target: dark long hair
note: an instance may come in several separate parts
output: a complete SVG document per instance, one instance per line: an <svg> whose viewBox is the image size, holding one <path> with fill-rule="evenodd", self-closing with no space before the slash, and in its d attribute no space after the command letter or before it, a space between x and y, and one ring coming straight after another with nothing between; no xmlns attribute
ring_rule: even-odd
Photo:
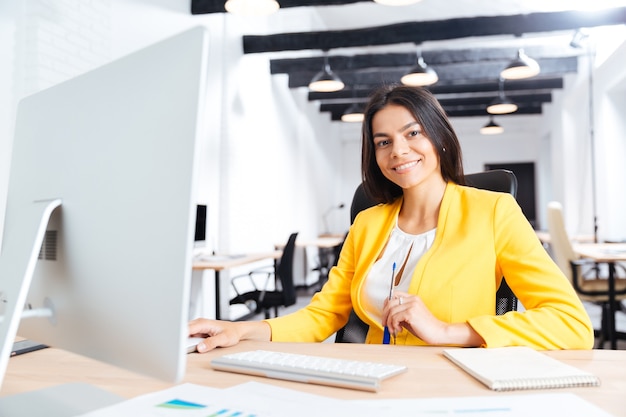
<svg viewBox="0 0 626 417"><path fill-rule="evenodd" d="M410 111L422 128L423 134L431 141L439 156L441 173L444 180L464 184L461 146L445 112L435 97L427 89L394 84L380 87L372 93L364 113L364 119L362 127L362 178L367 194L377 202L388 203L402 195L402 189L384 176L376 161L372 127L372 119L378 111L391 104L402 106Z"/></svg>

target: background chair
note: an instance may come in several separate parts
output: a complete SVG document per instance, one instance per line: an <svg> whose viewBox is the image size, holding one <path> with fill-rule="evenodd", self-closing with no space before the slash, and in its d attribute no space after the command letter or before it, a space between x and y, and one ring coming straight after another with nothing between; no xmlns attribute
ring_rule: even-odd
<svg viewBox="0 0 626 417"><path fill-rule="evenodd" d="M614 320L609 320L610 308L608 296L608 283L597 262L579 257L574 250L571 239L566 230L563 215L563 208L559 202L553 201L548 204L547 222L550 239L550 247L552 256L559 267L570 281L581 299L598 305L602 308L600 329L596 329L596 335L599 339L598 347L602 348L608 337L609 332L615 332L614 328L610 329L608 323L614 323ZM620 278L615 279L616 303L626 299L626 279ZM626 339L626 333L615 333L621 339Z"/></svg>
<svg viewBox="0 0 626 417"><path fill-rule="evenodd" d="M242 304L247 307L251 314L256 314L263 311L266 318L270 318L270 311L273 307L275 317L277 317L279 307L288 307L295 304L297 299L293 276L293 264L296 240L298 233L292 233L289 237L280 259L275 266L273 270L261 269L252 270L248 274L236 276L231 279L231 284L235 291L236 296L230 300L230 305L238 304ZM241 282L242 278L248 282L247 291L242 291L243 284ZM263 287L258 285L259 276L264 277ZM273 290L269 290L272 276L274 280Z"/></svg>
<svg viewBox="0 0 626 417"><path fill-rule="evenodd" d="M472 187L496 191L510 193L515 197L517 192L517 180L515 176L511 171L498 169L465 175L465 182ZM369 327L369 326L360 319L353 310L351 312L348 321L345 326L336 333L335 343L364 343ZM510 311L517 310L517 298L506 282L503 278L496 294L496 314L500 315ZM350 211L351 215L351 221L352 223L359 212L376 204L366 193L363 187L363 183L359 185L355 191Z"/></svg>

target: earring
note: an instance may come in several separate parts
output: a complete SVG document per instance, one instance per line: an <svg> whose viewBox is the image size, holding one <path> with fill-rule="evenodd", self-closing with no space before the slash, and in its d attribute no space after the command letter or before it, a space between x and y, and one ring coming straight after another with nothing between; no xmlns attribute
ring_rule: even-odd
<svg viewBox="0 0 626 417"><path fill-rule="evenodd" d="M445 154L446 151L446 148L444 147L443 146L442 150Z"/></svg>

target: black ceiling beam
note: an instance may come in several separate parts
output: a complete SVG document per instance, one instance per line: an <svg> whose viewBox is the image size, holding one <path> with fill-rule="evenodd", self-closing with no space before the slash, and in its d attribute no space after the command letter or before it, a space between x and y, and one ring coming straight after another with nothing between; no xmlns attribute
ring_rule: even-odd
<svg viewBox="0 0 626 417"><path fill-rule="evenodd" d="M486 95L471 97L447 98L439 98L438 100L443 107L472 106L480 106L485 109L497 95L497 91L492 95ZM531 105L539 103L550 103L552 100L552 94L548 92L546 93L530 93L522 94L518 93L512 94L507 94L506 96L519 106L522 107L527 105Z"/></svg>
<svg viewBox="0 0 626 417"><path fill-rule="evenodd" d="M573 30L583 27L591 27L626 24L626 7L591 12L587 11L566 11L497 16L488 16L431 21L409 22L362 29L286 33L267 35L243 35L243 53L257 53L314 49L319 50L329 50L339 48L410 43L420 44L428 41L447 40L471 37L506 35L521 36L522 34L568 30Z"/></svg>
<svg viewBox="0 0 626 417"><path fill-rule="evenodd" d="M489 61L509 62L517 54L517 47L503 47L501 48L491 48L452 50L440 49L422 50L421 54L425 61L432 66L460 63L482 63ZM335 72L346 70L407 66L413 66L416 62L416 51L402 53L379 53L351 55L332 55L328 57L329 64ZM324 64L324 57L314 57L277 59L270 60L270 70L271 74L301 72L318 72ZM567 45L557 46L530 46L524 48L526 54L536 59L547 58L568 57L577 56L580 52Z"/></svg>
<svg viewBox="0 0 626 417"><path fill-rule="evenodd" d="M508 62L489 61L481 64L477 63L457 64L433 66L439 77L438 84L451 84L455 82L481 82L498 79L498 75ZM372 86L399 82L401 77L410 70L411 66L406 67L374 68L364 71L334 71L347 86ZM576 73L578 62L577 57L542 59L537 60L541 67L541 75L547 77L561 75L567 73ZM290 88L306 87L316 72L295 72L289 74L288 84Z"/></svg>
<svg viewBox="0 0 626 417"><path fill-rule="evenodd" d="M513 91L520 92L559 89L563 89L563 79L559 77L554 78L536 78L521 80L514 80L506 81L503 86L508 96ZM436 84L426 88L436 95L473 93L478 92L497 92L499 87L498 81L494 81L475 84L464 84L444 85ZM348 88L337 92L324 93L309 91L308 96L309 101L320 100L345 99L366 99L371 93L371 88L363 88L359 86L356 90Z"/></svg>
<svg viewBox="0 0 626 417"><path fill-rule="evenodd" d="M450 118L463 117L486 117L491 116L487 113L486 108L474 107L463 108L463 107L444 107L444 109ZM325 104L320 106L320 112L331 112L331 120L336 121L341 120L341 116L348 106L340 104ZM493 115L497 117L527 115L537 115L542 114L542 107L539 103L534 105L524 106L520 106L516 112L505 115Z"/></svg>
<svg viewBox="0 0 626 417"><path fill-rule="evenodd" d="M343 5L366 1L369 2L373 0L317 0L313 1L307 0L279 0L280 7L283 8L306 6L322 6ZM191 0L191 14L199 14L222 13L226 12L224 5L226 0Z"/></svg>
<svg viewBox="0 0 626 417"><path fill-rule="evenodd" d="M466 109L464 110L480 109L485 110L497 95L497 91L494 95L486 95L471 97L447 98L438 98L439 103L446 109ZM536 107L552 101L552 94L549 92L542 93L508 94L506 96L521 108L528 107ZM364 100L352 101L343 100L338 102L331 100L322 100L320 103L320 110L326 109L331 111L334 109L339 109L343 111L348 107L354 103L365 104Z"/></svg>

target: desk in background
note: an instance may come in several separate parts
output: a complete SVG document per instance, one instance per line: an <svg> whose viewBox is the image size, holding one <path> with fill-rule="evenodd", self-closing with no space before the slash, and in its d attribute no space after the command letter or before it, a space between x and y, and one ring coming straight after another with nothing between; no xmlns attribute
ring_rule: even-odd
<svg viewBox="0 0 626 417"><path fill-rule="evenodd" d="M575 243L594 243L594 236L591 234L580 234L573 236L572 241ZM551 240L549 232L544 230L536 230L535 232L540 241L545 245L549 245Z"/></svg>
<svg viewBox="0 0 626 417"><path fill-rule="evenodd" d="M611 349L617 349L617 332L615 323L616 305L616 290L615 285L616 275L615 266L616 262L626 262L626 243L580 243L573 245L574 251L579 255L599 263L607 263L609 272L608 281L609 314L607 318L608 322L609 338Z"/></svg>
<svg viewBox="0 0 626 417"><path fill-rule="evenodd" d="M207 255L194 258L192 275L191 292L190 319L198 317L204 317L211 318L211 314L206 311L203 300L206 299L203 284L203 274L204 270L213 270L215 273L215 319L221 319L221 294L220 289L221 271L269 259L276 260L282 255L282 251L277 250L269 252L255 253L236 255Z"/></svg>
<svg viewBox="0 0 626 417"><path fill-rule="evenodd" d="M246 341L234 347L218 349L206 354L188 354L187 373L183 381L218 388L227 388L250 380L335 398L350 399L419 398L504 395L489 389L442 356L442 348L436 347L319 343L279 343ZM212 357L235 352L262 349L368 361L384 362L407 365L409 370L384 382L380 391L375 393L299 383L211 370L209 362ZM10 359L6 377L0 396L11 395L71 382L84 382L126 398L168 388L174 385L142 376L89 359L57 349L49 348ZM626 416L626 379L623 374L626 367L626 351L622 350L545 351L549 356L596 375L601 379L601 386L565 389L559 392L571 392L616 416ZM542 392L537 390L505 393L512 395Z"/></svg>

